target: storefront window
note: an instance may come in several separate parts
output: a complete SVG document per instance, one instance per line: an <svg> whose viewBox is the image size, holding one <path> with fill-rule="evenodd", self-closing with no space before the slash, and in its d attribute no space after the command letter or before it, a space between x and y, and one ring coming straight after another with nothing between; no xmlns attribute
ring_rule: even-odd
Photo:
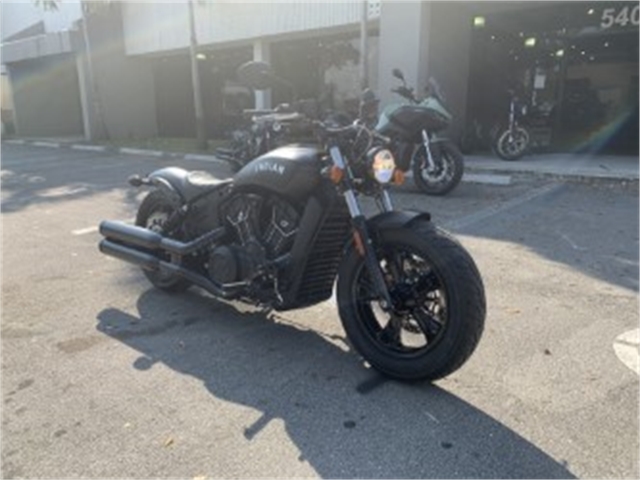
<svg viewBox="0 0 640 480"><path fill-rule="evenodd" d="M565 4L487 13L484 28L475 28L473 33L470 89L470 117L477 123L489 124L506 116L509 89L515 89L538 116L537 147L565 151L614 151L638 153L638 28L640 4L628 2L569 2Z"/></svg>
<svg viewBox="0 0 640 480"><path fill-rule="evenodd" d="M318 100L323 110L347 111L352 113L356 112L360 92L359 39L356 34L347 34L286 41L273 44L272 51L273 66L277 74L294 84L294 90L283 87L274 90L273 95L274 104L291 101L294 95L297 99L310 98ZM376 91L377 85L378 35L368 38L368 59L370 87Z"/></svg>

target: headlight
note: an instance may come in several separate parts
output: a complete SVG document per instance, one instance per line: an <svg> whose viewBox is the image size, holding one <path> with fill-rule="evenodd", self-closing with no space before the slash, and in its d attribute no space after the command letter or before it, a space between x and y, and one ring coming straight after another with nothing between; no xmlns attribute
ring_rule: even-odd
<svg viewBox="0 0 640 480"><path fill-rule="evenodd" d="M369 151L368 156L374 177L380 184L388 184L393 178L396 167L395 160L391 151L387 149L375 148Z"/></svg>

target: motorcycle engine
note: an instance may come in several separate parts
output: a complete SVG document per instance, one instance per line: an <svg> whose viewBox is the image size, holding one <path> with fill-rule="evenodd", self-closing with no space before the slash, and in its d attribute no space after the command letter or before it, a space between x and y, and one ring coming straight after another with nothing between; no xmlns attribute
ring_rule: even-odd
<svg viewBox="0 0 640 480"><path fill-rule="evenodd" d="M214 248L209 254L208 271L211 278L220 283L230 283L256 278L258 272L266 270L264 267L271 261L285 254L291 249L300 220L298 212L290 205L277 197L266 197L250 194L243 194L235 197L225 205L223 215L235 234L235 242Z"/></svg>

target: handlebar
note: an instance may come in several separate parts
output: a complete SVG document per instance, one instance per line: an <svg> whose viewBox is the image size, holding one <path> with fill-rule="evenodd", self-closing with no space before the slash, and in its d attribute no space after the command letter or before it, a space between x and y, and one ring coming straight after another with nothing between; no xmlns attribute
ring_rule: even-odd
<svg viewBox="0 0 640 480"><path fill-rule="evenodd" d="M295 112L291 113L273 113L260 115L256 115L252 117L252 121L265 123L274 122L286 123L305 119L306 117L302 114Z"/></svg>
<svg viewBox="0 0 640 480"><path fill-rule="evenodd" d="M320 121L315 121L311 123L320 130L325 135L329 137L338 137L358 132L364 130L373 138L380 140L386 144L390 143L391 139L378 133L373 129L366 126L367 125L357 120L351 124L344 127L331 127Z"/></svg>
<svg viewBox="0 0 640 480"><path fill-rule="evenodd" d="M411 101L415 103L417 102L417 99L416 99L412 89L405 86L398 86L400 87L392 88L391 90L392 92L397 94L406 99Z"/></svg>

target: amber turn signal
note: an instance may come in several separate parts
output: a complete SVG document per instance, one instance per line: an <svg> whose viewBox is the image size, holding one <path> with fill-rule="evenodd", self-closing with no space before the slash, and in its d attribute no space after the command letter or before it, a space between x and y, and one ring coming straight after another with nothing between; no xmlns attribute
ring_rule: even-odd
<svg viewBox="0 0 640 480"><path fill-rule="evenodd" d="M330 168L329 173L329 177L331 181L335 184L339 184L342 180L344 175L344 170L334 165Z"/></svg>
<svg viewBox="0 0 640 480"><path fill-rule="evenodd" d="M401 185L404 183L405 179L405 175L403 171L397 168L394 172L393 179L393 183L396 185Z"/></svg>
<svg viewBox="0 0 640 480"><path fill-rule="evenodd" d="M365 255L365 251L361 236L360 235L358 231L354 229L353 231L353 235L354 245L356 249L360 256L364 256Z"/></svg>

